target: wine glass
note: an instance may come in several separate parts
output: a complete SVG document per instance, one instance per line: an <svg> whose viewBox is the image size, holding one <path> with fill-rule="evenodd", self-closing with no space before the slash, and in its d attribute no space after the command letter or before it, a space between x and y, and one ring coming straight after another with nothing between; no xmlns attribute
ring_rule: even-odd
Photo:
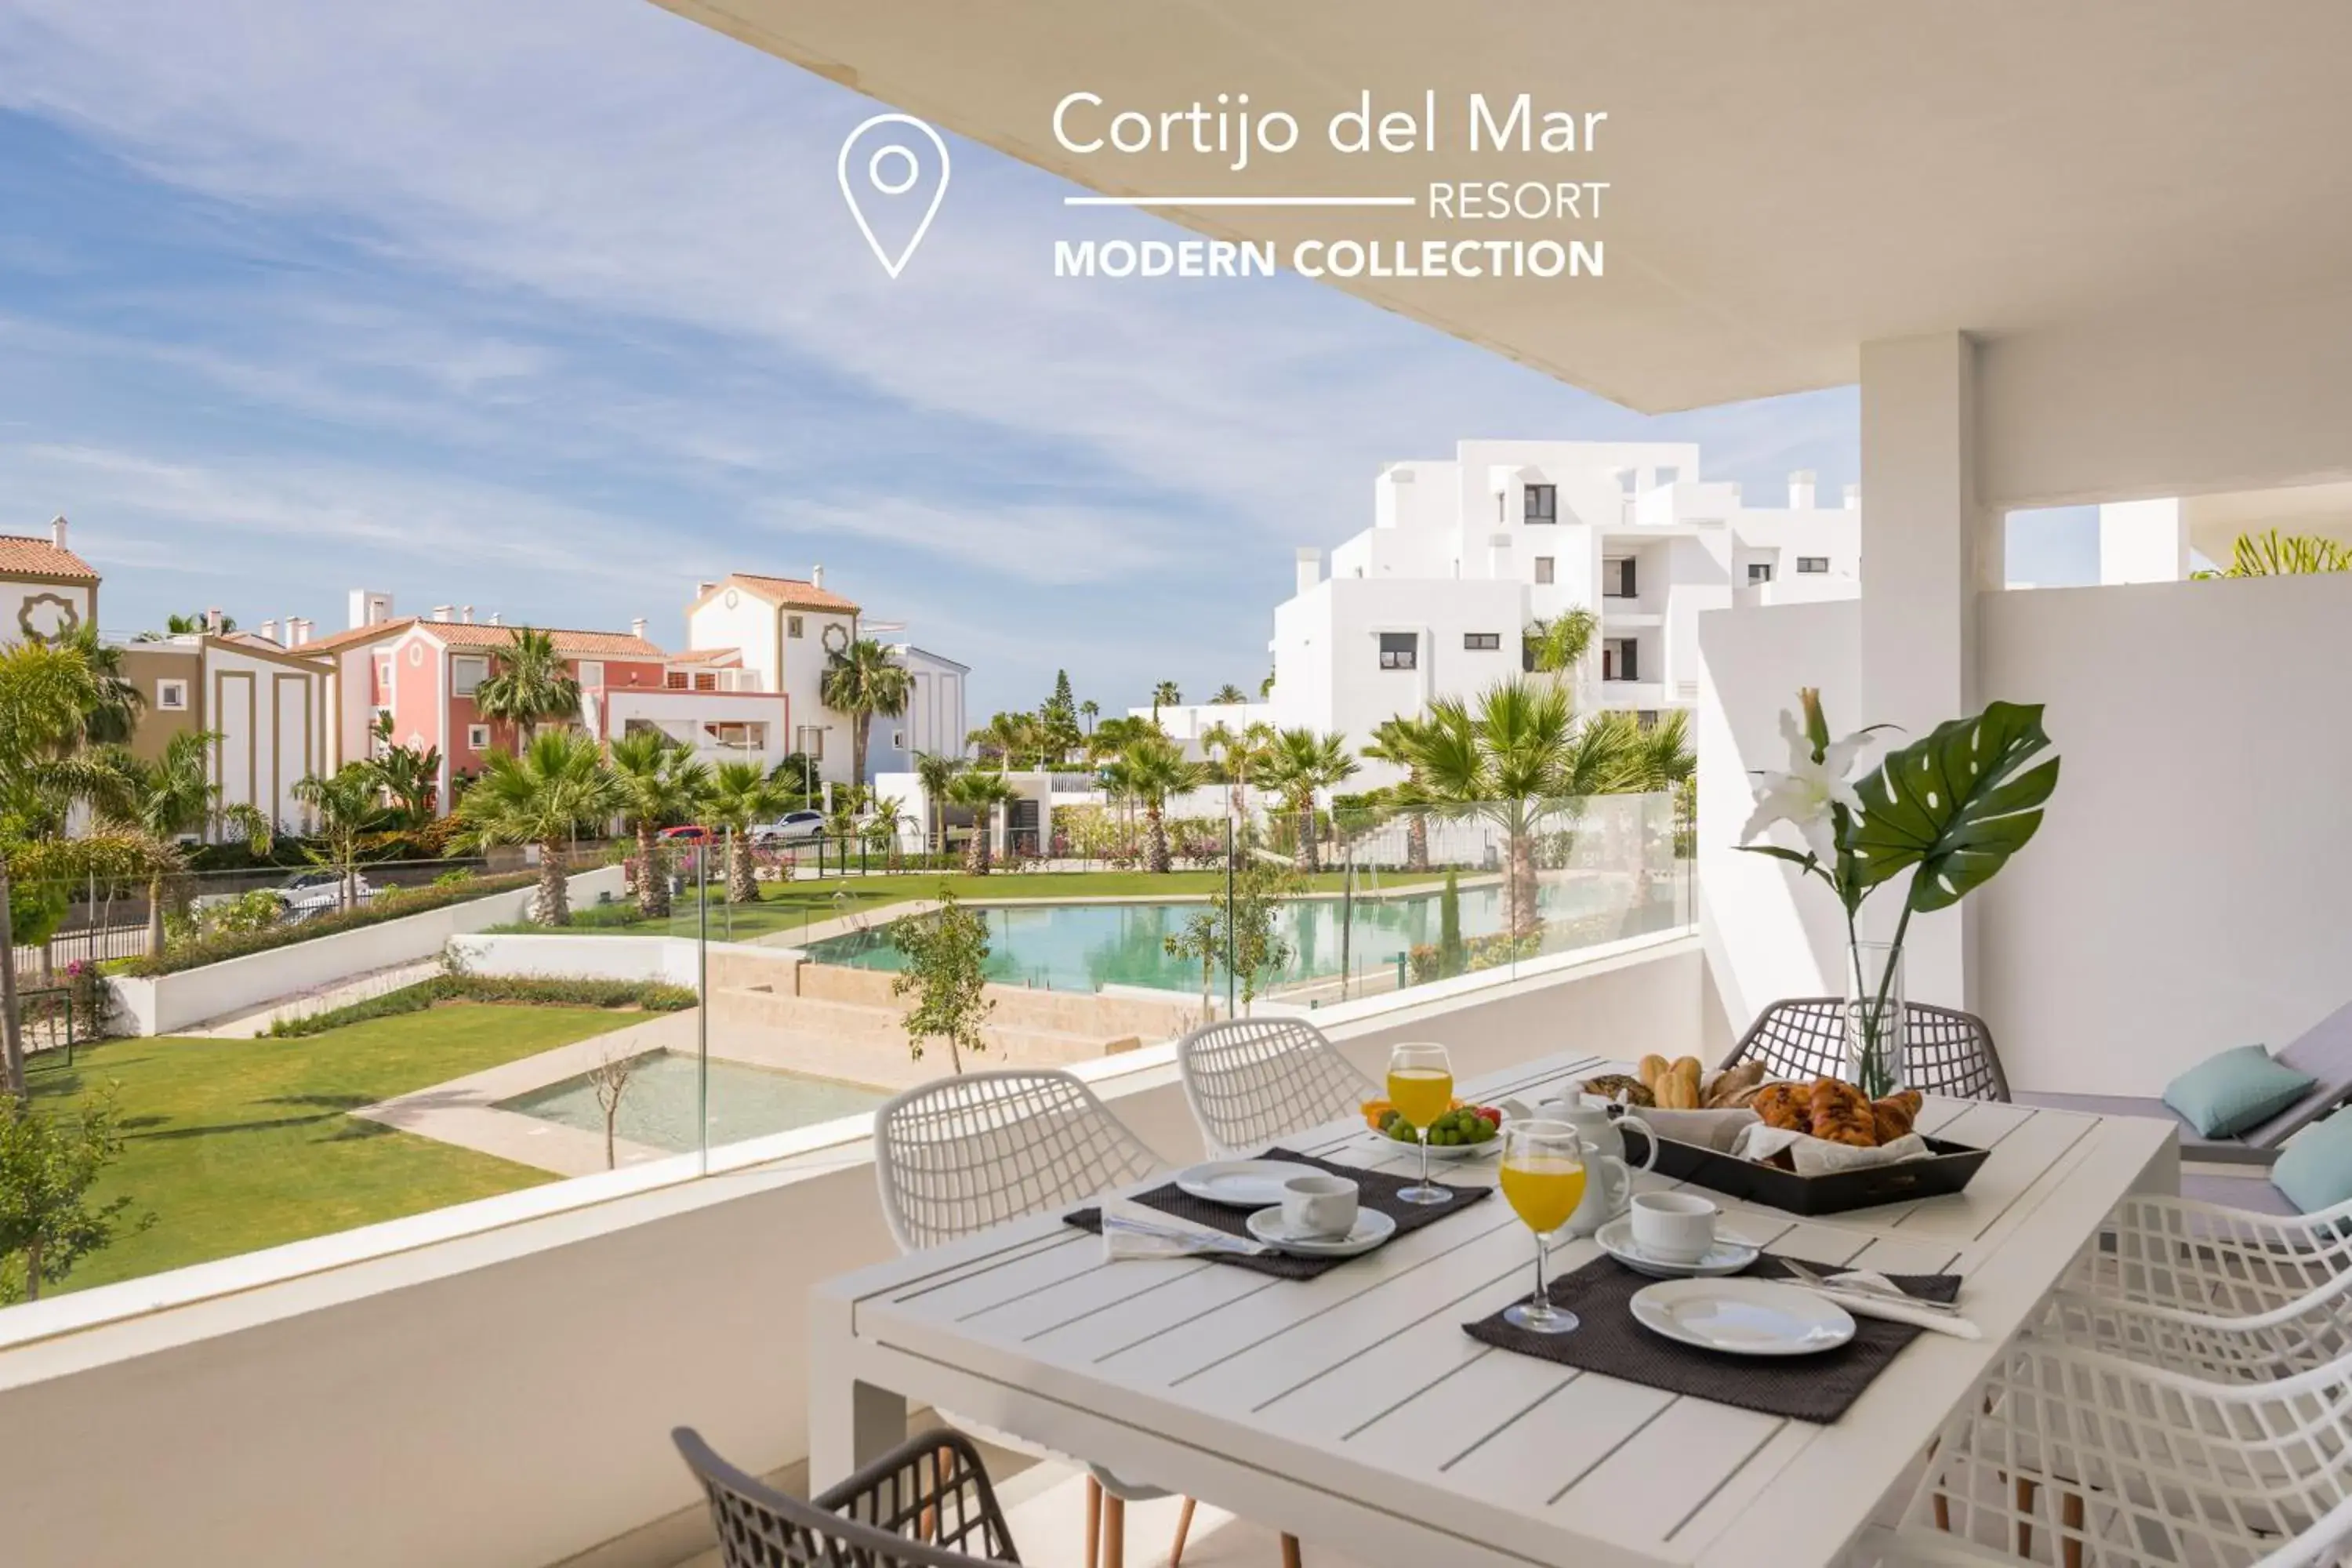
<svg viewBox="0 0 2352 1568"><path fill-rule="evenodd" d="M1583 1198L1587 1181L1585 1146L1576 1128L1562 1121L1531 1121L1506 1123L1502 1129L1503 1149L1499 1184L1507 1202L1536 1236L1536 1287L1530 1300L1507 1309L1504 1321L1529 1331L1543 1334L1569 1333L1580 1325L1576 1315L1552 1305L1548 1296L1546 1237L1567 1224Z"/></svg>
<svg viewBox="0 0 2352 1568"><path fill-rule="evenodd" d="M1453 1190L1431 1183L1429 1173L1428 1141L1432 1125L1452 1108L1454 1079L1450 1059L1444 1045L1433 1043L1407 1043L1393 1047L1387 1074L1388 1097L1398 1113L1415 1129L1422 1150L1421 1182L1396 1194L1398 1200L1423 1205L1451 1202Z"/></svg>

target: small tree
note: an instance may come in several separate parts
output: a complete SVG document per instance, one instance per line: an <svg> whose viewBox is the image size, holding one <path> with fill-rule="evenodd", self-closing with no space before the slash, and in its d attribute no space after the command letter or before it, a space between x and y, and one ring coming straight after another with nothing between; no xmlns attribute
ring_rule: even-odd
<svg viewBox="0 0 2352 1568"><path fill-rule="evenodd" d="M1461 926L1458 873L1450 868L1446 874L1440 907L1440 934L1438 947L1438 973L1441 977L1450 977L1465 972L1466 961Z"/></svg>
<svg viewBox="0 0 2352 1568"><path fill-rule="evenodd" d="M1292 962L1295 949L1279 931L1279 913L1285 900L1295 892L1299 883L1297 875L1278 863L1253 860L1234 874L1231 902L1226 913L1226 931L1233 970L1239 985L1242 1006L1247 1011L1263 987Z"/></svg>
<svg viewBox="0 0 2352 1568"><path fill-rule="evenodd" d="M617 1116L628 1086L635 1072L640 1058L634 1057L614 1057L608 1048L588 1075L604 1118L605 1152L608 1170L616 1168L615 1150Z"/></svg>
<svg viewBox="0 0 2352 1568"><path fill-rule="evenodd" d="M59 1284L79 1260L105 1247L127 1226L123 1216L132 1201L125 1194L100 1205L90 1202L90 1191L107 1166L121 1154L122 1142L113 1085L84 1100L71 1116L37 1110L26 1101L0 1096L0 1303L38 1299L43 1284ZM130 1224L130 1228L142 1228L147 1219Z"/></svg>
<svg viewBox="0 0 2352 1568"><path fill-rule="evenodd" d="M1213 906L1191 915L1179 933L1163 939L1163 948L1170 957L1198 962L1202 967L1202 1019L1204 1024L1212 1018L1212 986L1216 962L1223 945L1223 923L1220 910Z"/></svg>
<svg viewBox="0 0 2352 1568"><path fill-rule="evenodd" d="M356 902L357 868L362 847L385 817L381 800L381 780L368 763L348 763L331 775L309 774L294 785L294 798L310 808L317 819L317 837L324 847L323 851L305 847L305 853L315 862L328 866L337 873L340 906L348 910Z"/></svg>
<svg viewBox="0 0 2352 1568"><path fill-rule="evenodd" d="M986 1045L980 1030L996 1005L985 993L984 965L991 953L985 920L980 913L959 904L951 892L943 890L939 909L929 913L902 917L890 924L888 934L904 964L891 984L894 997L915 993L919 1000L902 1017L914 1059L921 1059L926 1038L944 1038L950 1045L954 1071L961 1074L963 1051L983 1052Z"/></svg>

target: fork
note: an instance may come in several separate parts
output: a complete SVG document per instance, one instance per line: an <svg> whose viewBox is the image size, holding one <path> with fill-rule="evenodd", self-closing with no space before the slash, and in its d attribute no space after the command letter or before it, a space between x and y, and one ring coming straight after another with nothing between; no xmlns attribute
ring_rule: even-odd
<svg viewBox="0 0 2352 1568"><path fill-rule="evenodd" d="M1961 1316L1961 1310L1955 1304L1915 1295L1890 1282L1884 1286L1848 1275L1830 1276L1803 1262L1783 1256L1778 1259L1800 1283L1814 1289L1834 1293L1839 1292L1895 1301L1918 1310L1955 1317Z"/></svg>

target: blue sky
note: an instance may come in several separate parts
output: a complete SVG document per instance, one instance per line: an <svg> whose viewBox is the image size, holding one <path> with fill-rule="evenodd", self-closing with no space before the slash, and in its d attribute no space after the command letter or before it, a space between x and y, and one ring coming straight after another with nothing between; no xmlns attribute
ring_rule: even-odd
<svg viewBox="0 0 2352 1568"><path fill-rule="evenodd" d="M1295 544L1331 545L1366 524L1377 466L1475 437L1697 439L1709 474L1774 495L1792 468L1816 468L1827 494L1856 476L1856 398L1850 389L1648 420L1303 279L1146 286L1051 279L1050 240L1067 232L1058 180L958 140L952 189L914 266L889 283L839 205L834 154L873 102L635 0L425 0L371 9L289 0L10 0L0 32L0 531L33 531L59 510L105 576L109 630L216 604L249 624L298 613L340 627L349 587L389 589L404 610L448 601L541 623L619 627L638 615L674 642L694 583L735 568L801 575L821 560L833 584L920 642L974 666L975 715L1042 698L1057 666L1112 711L1171 678L1192 695L1263 677L1272 605L1287 591ZM2012 575L2056 583L2081 571L2082 530L2054 526L2012 542ZM1119 216L1087 231L1158 233L1156 219Z"/></svg>

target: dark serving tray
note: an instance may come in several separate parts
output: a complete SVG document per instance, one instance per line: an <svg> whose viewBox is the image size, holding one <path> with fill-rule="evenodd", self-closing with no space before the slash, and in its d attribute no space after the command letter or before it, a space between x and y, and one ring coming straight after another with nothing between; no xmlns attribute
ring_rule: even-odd
<svg viewBox="0 0 2352 1568"><path fill-rule="evenodd" d="M1830 1215L1879 1205L1952 1194L1964 1190L1990 1152L1927 1137L1932 1157L1810 1178L1709 1149L1660 1137L1656 1171L1736 1198L1808 1216ZM1646 1157L1646 1143L1639 1131L1624 1129L1628 1162L1638 1168Z"/></svg>

